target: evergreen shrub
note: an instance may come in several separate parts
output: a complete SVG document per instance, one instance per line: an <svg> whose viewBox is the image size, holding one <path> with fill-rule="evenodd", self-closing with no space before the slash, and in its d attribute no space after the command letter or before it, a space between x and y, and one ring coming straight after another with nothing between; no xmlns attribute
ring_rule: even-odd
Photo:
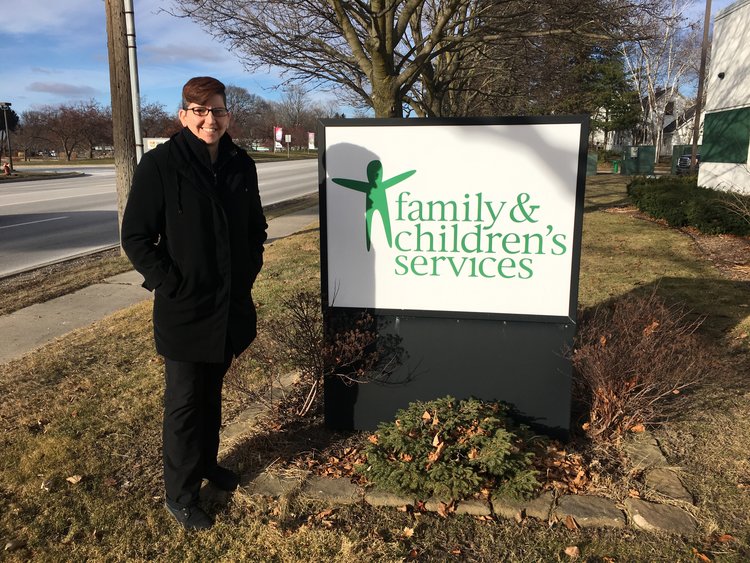
<svg viewBox="0 0 750 563"><path fill-rule="evenodd" d="M531 464L535 456L530 450L531 442L543 439L534 435L529 428L515 423L510 416L512 408L502 403L481 401L477 399L456 400L450 396L428 402L415 402L398 412L394 422L381 423L364 450L367 462L358 468L372 483L381 488L405 494L412 494L421 499L459 500L479 493L486 488L493 489L499 494L514 497L528 496L539 488L536 471Z"/></svg>
<svg viewBox="0 0 750 563"><path fill-rule="evenodd" d="M743 236L750 235L750 222L739 214L732 211L736 199L748 197L697 186L697 177L685 177L637 178L627 186L629 196L638 209L657 219L664 219L670 226L677 227L691 226L707 234L733 234Z"/></svg>

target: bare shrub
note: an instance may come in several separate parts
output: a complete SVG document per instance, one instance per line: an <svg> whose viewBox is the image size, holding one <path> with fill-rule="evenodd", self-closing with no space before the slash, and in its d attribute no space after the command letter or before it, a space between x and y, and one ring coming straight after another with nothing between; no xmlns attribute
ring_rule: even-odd
<svg viewBox="0 0 750 563"><path fill-rule="evenodd" d="M335 316L325 328L323 322L320 295L309 291L299 291L283 302L285 312L268 327L270 337L273 342L263 348L265 355L263 361L270 374L279 371L277 366L284 366L299 371L302 397L296 413L302 417L311 411L319 398L325 376L336 376L348 384L387 379L387 375L398 365L398 357L401 352L389 337L379 335L375 318L367 313L355 313Z"/></svg>
<svg viewBox="0 0 750 563"><path fill-rule="evenodd" d="M579 327L572 359L574 370L574 400L586 413L587 419L582 426L591 439L604 442L616 440L623 432L662 421L672 413L676 400L683 389L700 381L707 367L707 356L695 332L703 320L690 320L685 310L678 306L668 306L655 292L646 296L631 295L582 314L579 318Z"/></svg>
<svg viewBox="0 0 750 563"><path fill-rule="evenodd" d="M736 192L737 191L726 190L723 202L724 206L732 213L740 217L746 223L750 224L750 195L746 195Z"/></svg>

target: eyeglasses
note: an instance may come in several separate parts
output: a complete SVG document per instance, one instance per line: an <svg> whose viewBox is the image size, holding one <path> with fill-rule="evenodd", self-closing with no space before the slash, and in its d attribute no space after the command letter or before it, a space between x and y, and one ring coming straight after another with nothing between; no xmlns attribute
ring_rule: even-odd
<svg viewBox="0 0 750 563"><path fill-rule="evenodd" d="M202 117L207 116L209 112L213 113L214 117L223 117L227 116L229 112L227 108L222 107L212 108L208 108L200 106L199 107L183 108L187 111L192 111L196 115Z"/></svg>

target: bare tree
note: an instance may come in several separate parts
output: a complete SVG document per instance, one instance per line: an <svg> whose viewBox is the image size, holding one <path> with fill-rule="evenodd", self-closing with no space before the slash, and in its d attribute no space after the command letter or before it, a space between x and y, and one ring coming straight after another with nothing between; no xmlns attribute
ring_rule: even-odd
<svg viewBox="0 0 750 563"><path fill-rule="evenodd" d="M348 94L346 102L372 108L377 117L397 117L403 115L403 106L409 106L419 115L445 115L454 112L468 78L486 65L490 45L522 37L563 35L604 38L631 28L633 13L652 13L653 0L564 0L555 4L516 0L173 0L176 15L193 19L216 37L226 42L249 70L255 70L265 66L282 68L287 80L336 87ZM480 95L483 88L474 88Z"/></svg>
<svg viewBox="0 0 750 563"><path fill-rule="evenodd" d="M88 158L93 159L94 146L105 145L110 145L112 142L112 118L110 108L101 106L93 99L86 102L80 102L69 107L69 111L78 117L78 126L81 143L79 144L85 145L88 152ZM70 161L70 153L66 152Z"/></svg>
<svg viewBox="0 0 750 563"><path fill-rule="evenodd" d="M300 84L293 84L284 88L284 92L280 101L276 104L277 116L287 128L301 126L308 116L309 112L310 104L306 90Z"/></svg>
<svg viewBox="0 0 750 563"><path fill-rule="evenodd" d="M51 106L47 105L35 110L24 112L24 120L32 125L38 138L42 139L52 146L55 150L62 150L66 156L66 160L70 160L73 152L83 141L82 129L80 125L80 114L72 105Z"/></svg>
<svg viewBox="0 0 750 563"><path fill-rule="evenodd" d="M238 139L250 139L254 146L258 140L258 136L263 137L266 130L270 131L271 125L265 126L265 122L271 110L270 104L260 96L250 93L247 89L232 85L227 85L226 90L227 106L231 113L232 119L229 130L231 135Z"/></svg>
<svg viewBox="0 0 750 563"><path fill-rule="evenodd" d="M700 54L700 38L698 32L700 28L697 22L687 24L684 16L685 10L689 3L673 0L668 0L666 17L651 21L651 33L645 38L623 43L622 52L635 89L640 93L643 121L642 128L645 133L645 141L655 145L655 160L659 159L667 111L684 85L695 78Z"/></svg>
<svg viewBox="0 0 750 563"><path fill-rule="evenodd" d="M182 127L177 118L176 113L169 114L161 103L149 103L142 100L141 105L141 129L144 137L168 137L181 129Z"/></svg>

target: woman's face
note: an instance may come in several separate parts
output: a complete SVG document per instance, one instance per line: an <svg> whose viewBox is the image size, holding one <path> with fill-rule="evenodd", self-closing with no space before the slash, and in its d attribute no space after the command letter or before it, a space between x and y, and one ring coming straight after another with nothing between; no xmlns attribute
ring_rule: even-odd
<svg viewBox="0 0 750 563"><path fill-rule="evenodd" d="M190 108L198 108L200 107L212 109L217 108L225 108L225 104L221 95L215 94L206 101L205 105L190 102L187 109L179 109L179 117L182 125L186 127L197 137L210 146L217 146L220 139L226 131L229 123L229 114L222 117L216 117L212 111L203 116L196 115Z"/></svg>

